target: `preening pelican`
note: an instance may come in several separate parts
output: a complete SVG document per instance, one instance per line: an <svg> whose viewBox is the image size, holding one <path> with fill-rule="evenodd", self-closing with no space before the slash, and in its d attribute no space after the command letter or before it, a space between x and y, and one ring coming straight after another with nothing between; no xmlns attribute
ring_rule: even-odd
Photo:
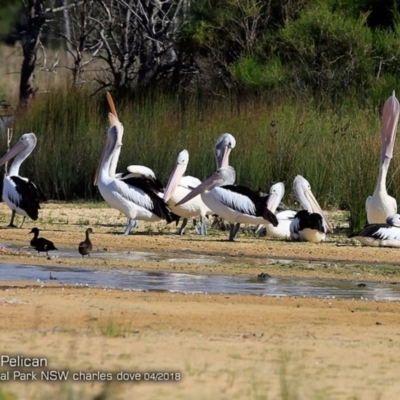
<svg viewBox="0 0 400 400"><path fill-rule="evenodd" d="M290 225L292 222L297 211L289 210L285 210L280 212L276 215L278 222L277 227L270 223L265 225L266 236L268 237L284 239L291 239L290 230ZM270 187L269 193L268 195L267 206L270 211L274 213L278 207L284 195L285 191L284 182L278 182ZM256 233L260 231L260 227L257 227Z"/></svg>
<svg viewBox="0 0 400 400"><path fill-rule="evenodd" d="M187 150L183 150L179 154L173 171L170 176L164 192L164 200L170 207L174 214L184 218L179 234L182 235L187 224L189 218L196 217L200 217L201 223L200 232L195 225L196 234L207 235L206 220L206 214L212 215L212 211L207 207L199 195L182 205L179 206L175 205L193 190L193 189L202 183L199 179L192 176L183 176L187 168L189 160L189 154Z"/></svg>
<svg viewBox="0 0 400 400"><path fill-rule="evenodd" d="M358 231L350 234L348 238L353 238L357 240L363 244L363 245L377 247L381 246L384 247L400 247L400 214L395 214L387 217L386 223L380 223L370 224Z"/></svg>
<svg viewBox="0 0 400 400"><path fill-rule="evenodd" d="M366 201L366 210L368 223L385 223L388 216L397 213L397 204L396 199L388 195L386 187L386 180L389 167L390 161L393 156L393 152L397 129L400 110L400 105L394 93L388 98L383 107L381 139L381 157L377 184L373 195L368 197Z"/></svg>
<svg viewBox="0 0 400 400"><path fill-rule="evenodd" d="M241 223L264 224L271 223L276 226L278 223L276 216L267 208L267 197L263 196L256 192L243 186L236 186L232 184L235 182L235 172L234 168L230 166L220 168L211 176L184 198L177 205L183 204L200 194L205 204L215 213L230 223L230 230L229 241L234 241Z"/></svg>
<svg viewBox="0 0 400 400"><path fill-rule="evenodd" d="M116 173L118 163L121 150L121 146L117 146L112 153L109 171L109 175L111 178L123 180L127 182L131 178L143 178L144 180L143 184L148 188L152 188L156 191L163 192L163 186L159 180L156 177L153 171L147 167L139 165L132 165L127 167L127 172L121 173ZM107 94L107 100L111 111L108 116L109 120L109 127L116 126L118 127L118 142L122 143L122 140L124 132L124 128L119 119L115 105L111 95L108 91ZM132 220L128 216L125 231L125 235L130 233L131 229L135 229L138 228L139 224L137 220ZM100 161L95 175L98 176L98 172L100 167ZM95 179L94 185L97 185L97 180ZM133 181L137 183L137 180Z"/></svg>
<svg viewBox="0 0 400 400"><path fill-rule="evenodd" d="M11 221L8 226L15 227L14 223L15 213L24 217L20 227L22 228L26 215L33 220L38 220L38 210L40 209L38 189L34 183L27 178L19 176L19 170L22 163L31 153L36 146L37 140L34 133L27 133L22 135L18 142L0 159L0 166L6 163L7 161L16 156L9 169L8 174L4 179L2 197L5 202L12 211Z"/></svg>
<svg viewBox="0 0 400 400"><path fill-rule="evenodd" d="M97 182L99 190L103 198L112 207L118 210L127 216L128 220L132 221L136 219L150 221L158 221L165 218L168 222L172 222L173 216L165 203L154 190L152 184L145 179L137 178L132 178L121 180L110 177L109 171L111 162L115 152L123 145L119 139L121 135L119 131L121 125L115 125L108 129L108 135L107 140L100 163L100 167L96 173L94 182ZM126 236L130 231L129 223L124 233Z"/></svg>
<svg viewBox="0 0 400 400"><path fill-rule="evenodd" d="M328 232L332 232L332 228L320 206L312 193L310 184L304 177L297 175L294 180L293 186L294 192L299 201L305 209L298 211L290 225L291 239L298 240L316 242L324 241Z"/></svg>
<svg viewBox="0 0 400 400"><path fill-rule="evenodd" d="M236 147L236 141L234 137L229 133L223 133L216 141L214 147L214 152L216 160L217 169L229 166L229 158L231 151Z"/></svg>

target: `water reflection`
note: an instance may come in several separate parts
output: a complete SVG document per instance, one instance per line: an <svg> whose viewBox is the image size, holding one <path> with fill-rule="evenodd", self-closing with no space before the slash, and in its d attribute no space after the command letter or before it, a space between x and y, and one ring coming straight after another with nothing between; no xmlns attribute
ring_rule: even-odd
<svg viewBox="0 0 400 400"><path fill-rule="evenodd" d="M5 280L25 280L50 282L50 273L55 282L103 287L109 287L139 291L161 291L191 293L230 294L239 294L269 296L293 296L327 298L368 299L400 301L400 285L385 283L367 283L328 279L318 279L289 277L262 279L257 279L257 276L229 275L202 275L179 273L115 270L104 270L81 268L50 266L7 264L0 264L0 279Z"/></svg>

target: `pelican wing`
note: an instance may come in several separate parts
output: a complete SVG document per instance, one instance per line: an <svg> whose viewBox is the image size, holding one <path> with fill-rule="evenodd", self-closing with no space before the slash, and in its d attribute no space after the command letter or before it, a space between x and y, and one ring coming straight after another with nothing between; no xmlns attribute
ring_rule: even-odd
<svg viewBox="0 0 400 400"><path fill-rule="evenodd" d="M201 184L201 182L198 178L191 176L183 176L180 181L179 186L183 187L187 189L191 189L191 190L195 188Z"/></svg>
<svg viewBox="0 0 400 400"><path fill-rule="evenodd" d="M235 210L245 214L257 217L261 217L271 222L275 226L279 225L276 217L267 207L267 201L268 197L259 195L258 193L244 186L238 185L227 185L222 187L221 194L221 202L225 205Z"/></svg>
<svg viewBox="0 0 400 400"><path fill-rule="evenodd" d="M38 220L38 210L40 209L39 198L39 193L37 188L35 184L31 181L29 179L18 176L10 176L8 178L10 183L9 188L7 195L9 200L13 203L19 208L23 209L32 220Z"/></svg>
<svg viewBox="0 0 400 400"><path fill-rule="evenodd" d="M370 224L358 231L350 234L348 238L357 237L369 237L375 239L383 240L387 240L400 241L400 228L386 224Z"/></svg>
<svg viewBox="0 0 400 400"><path fill-rule="evenodd" d="M173 221L174 217L164 201L153 189L152 183L149 179L135 178L129 178L128 181L120 180L114 180L113 182L115 189L119 194L119 195L127 200L136 204L152 212L161 218L166 219L168 223Z"/></svg>
<svg viewBox="0 0 400 400"><path fill-rule="evenodd" d="M160 181L156 178L150 177L148 176L144 177L140 177L134 176L130 173L123 173L119 179L130 185L142 188L143 190L150 191L158 193L164 191L164 188Z"/></svg>

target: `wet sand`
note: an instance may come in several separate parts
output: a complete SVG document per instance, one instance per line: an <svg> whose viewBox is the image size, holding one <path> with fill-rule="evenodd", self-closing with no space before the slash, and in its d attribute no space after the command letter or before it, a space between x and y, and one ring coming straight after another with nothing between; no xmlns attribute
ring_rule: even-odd
<svg viewBox="0 0 400 400"><path fill-rule="evenodd" d="M4 394L20 399L93 399L101 394L106 399L156 398L177 399L229 398L242 399L321 399L395 399L400 389L397 374L399 363L396 350L400 343L400 303L379 301L274 297L138 292L99 288L75 287L51 280L44 282L0 282L1 331L1 355L47 358L47 370L68 371L70 375L67 381L48 382L41 378L41 368L0 368L10 372L10 378L1 385ZM119 235L124 229L125 217L103 205L45 204L38 222L27 221L23 229L0 229L3 262L84 267L253 275L263 272L276 276L326 277L353 280L398 281L399 249L367 248L358 245L345 237L345 220L335 222L336 232L323 244L283 242L256 237L249 231L241 232L236 243L226 242L227 232L211 230L206 238L196 237L190 228L184 238L174 235L175 227L159 223L150 225L142 222L138 232L126 237ZM101 254L127 252L155 252L169 260L171 254L219 256L229 261L210 265L192 262L106 260ZM38 255L29 248L30 228L39 227L43 236L55 242L60 251L76 251L76 258ZM80 259L76 249L88 226L93 228L94 253L92 258ZM39 381L29 382L11 379L14 373L35 372ZM139 372L139 381L120 382L117 374ZM11 214L3 204L0 208L0 224L5 227ZM280 263L281 259L294 260L288 263ZM82 378L94 378L89 383Z"/></svg>

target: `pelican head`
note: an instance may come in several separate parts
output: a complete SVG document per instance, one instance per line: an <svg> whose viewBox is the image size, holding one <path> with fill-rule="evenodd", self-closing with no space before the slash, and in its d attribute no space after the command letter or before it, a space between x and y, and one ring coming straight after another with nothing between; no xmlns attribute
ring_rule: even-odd
<svg viewBox="0 0 400 400"><path fill-rule="evenodd" d="M284 183L282 182L278 182L270 187L267 203L267 207L271 212L275 213L275 212L281 201L284 195L285 191Z"/></svg>
<svg viewBox="0 0 400 400"><path fill-rule="evenodd" d="M19 154L22 160L29 156L35 147L37 143L37 139L35 133L26 133L21 136L19 140L0 160L0 166L4 164L15 156Z"/></svg>
<svg viewBox="0 0 400 400"><path fill-rule="evenodd" d="M177 206L181 205L185 203L196 196L208 190L210 191L216 187L234 184L236 176L234 168L230 166L226 167L222 167L217 170L213 175L208 178L198 186L195 188L186 196L176 204Z"/></svg>
<svg viewBox="0 0 400 400"><path fill-rule="evenodd" d="M294 192L297 198L303 207L310 213L317 213L321 215L325 227L328 232L332 232L333 230L319 204L311 191L311 187L308 181L304 177L297 175L294 180L293 187Z"/></svg>
<svg viewBox="0 0 400 400"><path fill-rule="evenodd" d="M217 164L217 168L225 167L229 166L229 156L232 150L236 145L236 141L234 137L229 133L223 133L217 140L214 147L215 151L215 155Z"/></svg>
<svg viewBox="0 0 400 400"><path fill-rule="evenodd" d="M391 226L398 227L400 227L400 215L398 214L392 214L394 215L389 215L386 220L386 223Z"/></svg>
<svg viewBox="0 0 400 400"><path fill-rule="evenodd" d="M180 152L177 158L176 163L174 169L169 178L164 194L163 198L166 203L172 196L180 182L181 179L186 171L189 160L189 152L185 149Z"/></svg>

